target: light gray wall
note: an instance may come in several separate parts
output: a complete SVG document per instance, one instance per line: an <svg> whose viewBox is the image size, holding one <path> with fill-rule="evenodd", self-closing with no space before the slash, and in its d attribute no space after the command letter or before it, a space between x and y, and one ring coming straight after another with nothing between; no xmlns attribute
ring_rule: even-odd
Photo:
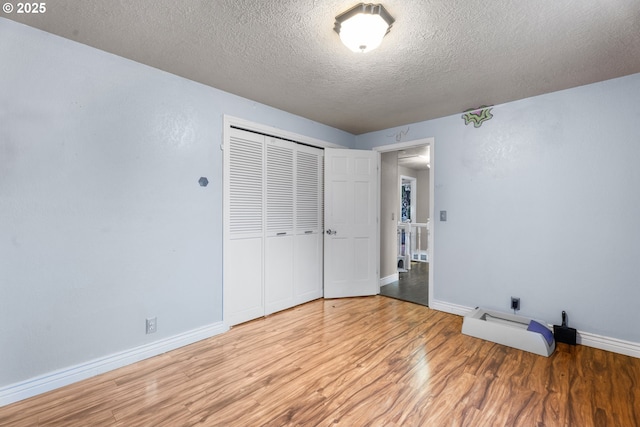
<svg viewBox="0 0 640 427"><path fill-rule="evenodd" d="M429 192L430 186L429 169L425 169L417 171L417 175L418 195L416 202L417 206L417 222L422 223L426 223L429 219L429 203L430 197Z"/></svg>
<svg viewBox="0 0 640 427"><path fill-rule="evenodd" d="M380 241L380 277L384 278L397 273L397 228L399 212L398 164L397 161L397 152L390 152L386 153L381 153L381 171L380 196L381 200Z"/></svg>
<svg viewBox="0 0 640 427"><path fill-rule="evenodd" d="M460 115L411 124L411 139L435 137L435 211L448 210L448 222L435 221L434 296L436 300L473 307L477 306L508 311L510 296L521 297L521 314L559 324L562 309L568 312L572 326L586 332L639 343L640 337L638 302L640 298L640 245L638 220L640 211L640 73L625 77L496 106L492 111L493 117L479 128L465 125ZM356 147L362 149L394 143L398 128L356 136Z"/></svg>
<svg viewBox="0 0 640 427"><path fill-rule="evenodd" d="M346 146L354 145L353 135L184 79L0 18L0 249L0 387L222 321L222 133L223 113ZM158 333L145 336L145 317L158 316ZM201 175L210 179L207 188L197 185Z"/></svg>

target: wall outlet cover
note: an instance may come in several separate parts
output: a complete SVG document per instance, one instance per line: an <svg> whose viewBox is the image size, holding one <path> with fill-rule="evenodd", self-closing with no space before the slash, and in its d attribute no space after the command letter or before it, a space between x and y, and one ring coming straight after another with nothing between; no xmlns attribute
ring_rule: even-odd
<svg viewBox="0 0 640 427"><path fill-rule="evenodd" d="M146 334L156 333L157 329L157 317L153 317L155 318L147 318L146 321Z"/></svg>

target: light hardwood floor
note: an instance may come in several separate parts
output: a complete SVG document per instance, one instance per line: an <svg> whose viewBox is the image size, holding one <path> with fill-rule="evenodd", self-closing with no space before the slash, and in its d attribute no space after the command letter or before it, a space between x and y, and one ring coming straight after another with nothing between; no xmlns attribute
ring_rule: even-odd
<svg viewBox="0 0 640 427"><path fill-rule="evenodd" d="M195 425L218 426L331 426L640 426L640 360L583 346L572 347L562 344L549 359L460 334L462 318L406 302L378 296L374 297L316 301L239 326L226 333L135 364L0 409L0 426L172 426Z"/></svg>

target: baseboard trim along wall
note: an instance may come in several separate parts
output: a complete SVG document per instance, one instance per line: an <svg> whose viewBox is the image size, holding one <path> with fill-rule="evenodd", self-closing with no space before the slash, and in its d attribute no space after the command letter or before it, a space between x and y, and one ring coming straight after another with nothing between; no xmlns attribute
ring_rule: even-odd
<svg viewBox="0 0 640 427"><path fill-rule="evenodd" d="M586 332L577 331L577 343L587 346L609 351L634 357L640 358L640 343L637 343L598 335Z"/></svg>
<svg viewBox="0 0 640 427"><path fill-rule="evenodd" d="M640 343L632 342L598 335L587 332L577 330L577 343L583 345L625 355L640 358ZM437 300L432 300L430 306L433 309L457 315L464 316L475 308L459 305Z"/></svg>
<svg viewBox="0 0 640 427"><path fill-rule="evenodd" d="M457 314L455 315L463 316L467 315L470 311L474 309L473 307L469 307L450 303L438 300L432 299L430 302L430 308L452 314Z"/></svg>
<svg viewBox="0 0 640 427"><path fill-rule="evenodd" d="M384 286L397 281L399 280L399 272L398 274L397 272L393 274L380 279L379 282L380 286Z"/></svg>
<svg viewBox="0 0 640 427"><path fill-rule="evenodd" d="M221 322L199 328L177 335L101 358L45 374L25 381L0 388L0 407L86 379L184 346L225 332L230 328Z"/></svg>
<svg viewBox="0 0 640 427"><path fill-rule="evenodd" d="M51 372L25 381L0 388L0 407L62 387L157 355L161 354L228 331L229 327L220 322L147 344L128 350L56 371ZM626 355L633 357L640 358L640 343L633 342L607 337L585 332L578 331L577 336L578 344ZM464 316L475 308L432 299L430 308L440 311L457 315ZM384 280L389 279L385 278L381 280L381 287Z"/></svg>

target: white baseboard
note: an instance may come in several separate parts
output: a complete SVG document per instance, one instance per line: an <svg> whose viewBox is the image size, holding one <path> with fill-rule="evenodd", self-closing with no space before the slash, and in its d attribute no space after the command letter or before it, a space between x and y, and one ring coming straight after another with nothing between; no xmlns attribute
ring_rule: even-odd
<svg viewBox="0 0 640 427"><path fill-rule="evenodd" d="M577 343L583 345L633 357L640 358L640 343L632 342L603 336L577 330ZM457 315L464 316L475 308L469 307L446 302L437 300L432 300L429 307L433 309Z"/></svg>
<svg viewBox="0 0 640 427"><path fill-rule="evenodd" d="M226 325L220 322L128 350L56 371L51 372L25 381L0 388L0 407L98 375L169 351L225 332L230 328ZM578 331L578 343L587 346L630 356L640 358L640 343L631 342L584 332ZM431 300L430 308L436 310L462 316L470 312L474 308L437 300Z"/></svg>
<svg viewBox="0 0 640 427"><path fill-rule="evenodd" d="M98 375L172 350L225 332L230 328L221 322L199 328L154 342L63 369L55 371L24 381L0 388L0 407Z"/></svg>
<svg viewBox="0 0 640 427"><path fill-rule="evenodd" d="M640 358L640 343L631 342L614 338L606 337L590 333L578 331L577 334L577 340L578 344L626 355L638 358Z"/></svg>
<svg viewBox="0 0 640 427"><path fill-rule="evenodd" d="M379 284L380 286L384 286L397 281L399 280L399 273L395 273L386 277L382 278L379 279Z"/></svg>
<svg viewBox="0 0 640 427"><path fill-rule="evenodd" d="M474 309L474 307L469 307L438 300L432 299L429 304L429 307L436 310L441 311L448 313L464 316Z"/></svg>

